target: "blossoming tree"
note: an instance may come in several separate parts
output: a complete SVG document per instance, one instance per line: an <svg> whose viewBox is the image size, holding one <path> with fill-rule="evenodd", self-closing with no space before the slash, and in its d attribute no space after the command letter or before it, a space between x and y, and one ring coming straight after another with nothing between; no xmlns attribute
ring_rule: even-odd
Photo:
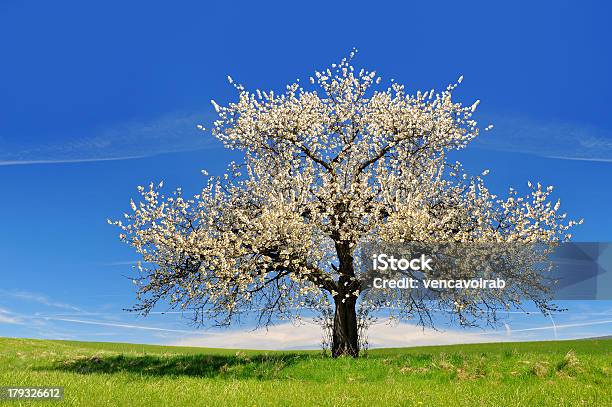
<svg viewBox="0 0 612 407"><path fill-rule="evenodd" d="M471 118L479 102L467 107L453 100L453 92L462 78L441 92L407 93L403 85L393 83L389 88L377 90L381 79L373 72L354 70L351 57L314 76L305 88L298 82L287 86L283 93L249 91L234 83L239 99L225 107L212 102L219 116L212 133L229 148L242 150L245 162L231 165L223 177L210 177L201 192L188 200L179 189L165 197L160 186L139 187L143 201L131 204L132 210L123 221L112 222L122 229L121 237L143 256L138 279L138 303L134 309L146 315L159 301L192 313L199 323L231 324L246 312L256 311L261 325L267 325L277 318L299 318L302 309L329 306L333 308L332 355L359 355L357 306L368 301L368 288L359 277L357 247L367 241L404 242L556 242L569 239L568 228L575 224L558 213L559 205L548 202L552 189L530 184L530 194L521 198L511 189L508 198L498 198L485 187L482 176L468 177L457 163L448 163L447 152L463 148L478 135L477 123ZM466 316L479 317L521 303L520 293L527 293L544 312L550 308L544 287L528 274L519 285L488 295L447 293L435 299L467 322ZM434 306L431 300L404 294L390 307L403 317L422 317ZM369 307L389 306L389 301L369 301Z"/></svg>

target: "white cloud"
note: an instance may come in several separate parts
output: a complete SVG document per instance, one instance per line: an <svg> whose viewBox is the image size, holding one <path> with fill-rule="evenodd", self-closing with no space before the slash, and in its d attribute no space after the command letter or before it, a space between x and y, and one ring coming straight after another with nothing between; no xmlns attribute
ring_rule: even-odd
<svg viewBox="0 0 612 407"><path fill-rule="evenodd" d="M174 329L151 326L132 324L124 323L120 322L88 320L67 318L40 316L31 317L31 318L54 321L65 322L80 324L95 325L100 326L121 328L130 329L154 331L178 333L183 334L195 334L199 332L195 331Z"/></svg>
<svg viewBox="0 0 612 407"><path fill-rule="evenodd" d="M371 348L384 347L403 347L458 344L528 340L543 340L552 338L531 335L541 331L554 331L582 327L610 324L612 320L586 321L579 323L571 323L539 326L519 329L512 329L506 324L502 330L485 331L477 332L466 330L453 329L445 330L424 329L417 325L405 323L393 324L384 323L373 326L368 332L368 340ZM321 332L320 327L312 323L296 326L290 323L284 323L272 327L268 330L232 330L217 336L210 336L205 334L184 338L171 344L181 346L197 346L219 348L254 349L271 350L306 349L316 349L320 347L321 339ZM573 335L578 338L582 336Z"/></svg>
<svg viewBox="0 0 612 407"><path fill-rule="evenodd" d="M138 261L139 260L127 260L123 261L114 261L103 264L103 266L109 266L107 267L116 266L136 265L137 265Z"/></svg>
<svg viewBox="0 0 612 407"><path fill-rule="evenodd" d="M562 324L558 325L553 323L552 325L548 326L543 326L527 328L519 329L512 330L512 332L523 332L545 330L555 330L569 328L591 326L599 325L612 324L612 320L606 320L602 321L588 321L580 323L576 323Z"/></svg>
<svg viewBox="0 0 612 407"><path fill-rule="evenodd" d="M116 320L88 319L63 315L24 315L16 314L0 308L0 323L27 325L41 330L38 336L49 339L57 339L53 329L58 329L61 323L63 335L73 335L75 339L92 333L83 334L78 325L88 325L100 328L98 332L122 338L130 331L142 333L141 341L150 342L153 337L158 339L155 343L183 346L195 346L219 348L277 350L304 349L320 349L321 331L318 325L309 320L305 320L305 324L298 326L288 323L271 326L268 331L264 329L254 330L247 328L214 329L200 330L179 329L166 325L138 324ZM592 326L596 328L612 324L612 320L585 320L577 322L526 326L521 323L522 327L513 330L508 324L499 330L475 330L449 329L443 330L423 329L419 326L407 323L391 324L379 323L369 329L368 336L370 347L402 347L530 340L542 340L553 339L552 332L560 332L559 338L566 339L605 335L607 331L599 329L589 333L582 328Z"/></svg>
<svg viewBox="0 0 612 407"><path fill-rule="evenodd" d="M475 145L488 149L524 153L555 159L606 162L612 162L612 131L587 125L583 125L553 121L539 121L524 117L504 115L492 115L489 120L495 124L494 130L480 135L475 141Z"/></svg>
<svg viewBox="0 0 612 407"><path fill-rule="evenodd" d="M213 337L206 334L184 338L172 343L173 345L186 346L196 346L220 348L254 349L271 350L306 349L316 349L320 347L321 339L321 330L319 326L312 323L296 326L290 323L284 323L270 327L267 331L263 329L254 331L250 330L233 330ZM368 339L371 347L404 347L415 346L486 342L508 340L504 337L496 335L484 336L466 331L453 330L439 331L431 329L423 329L416 325L404 323L398 324L380 324L373 327L368 333Z"/></svg>
<svg viewBox="0 0 612 407"><path fill-rule="evenodd" d="M0 308L0 323L7 324L22 324L22 321L11 313L11 312L5 309Z"/></svg>
<svg viewBox="0 0 612 407"><path fill-rule="evenodd" d="M139 122L123 123L100 130L92 130L90 135L77 137L66 135L55 137L55 142L44 144L33 144L9 143L6 139L2 140L0 151L0 166L43 164L53 164L106 161L137 159L167 153L197 150L210 147L212 139L211 135L203 132L196 127L202 120L206 120L206 115L198 113L176 113L166 115L147 122Z"/></svg>
<svg viewBox="0 0 612 407"><path fill-rule="evenodd" d="M0 290L0 293L4 296L26 301L34 302L51 307L75 311L81 311L81 309L73 305L62 302L55 301L41 294L24 291L12 291Z"/></svg>
<svg viewBox="0 0 612 407"><path fill-rule="evenodd" d="M612 162L612 158L591 158L581 157L561 156L543 156L546 158L559 159L563 160L584 161L601 162L605 162L607 163Z"/></svg>
<svg viewBox="0 0 612 407"><path fill-rule="evenodd" d="M0 166L21 165L44 164L52 164L75 163L89 162L110 161L125 160L143 158L147 156L125 156L123 157L99 158L67 159L50 159L28 160L10 160L4 161L0 160Z"/></svg>

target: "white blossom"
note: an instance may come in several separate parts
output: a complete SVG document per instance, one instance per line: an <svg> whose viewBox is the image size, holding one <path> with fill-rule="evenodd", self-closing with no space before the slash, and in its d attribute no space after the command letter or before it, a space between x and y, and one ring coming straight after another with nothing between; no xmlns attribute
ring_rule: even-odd
<svg viewBox="0 0 612 407"><path fill-rule="evenodd" d="M161 185L138 188L142 201L130 204L132 210L125 224L115 220L124 240L143 256L138 310L146 313L161 299L173 306L193 310L201 322L214 315L218 323L228 323L243 310L256 309L264 315L295 316L302 304L315 308L334 301L354 301L357 296L366 297L367 291L356 274L357 250L360 244L371 241L398 242L556 242L569 239L568 229L576 223L558 213L559 203L548 205L551 190L529 184L530 193L522 198L512 188L506 198L499 198L488 190L481 177L468 176L459 163L447 162L448 151L462 149L480 133L473 115L480 101L466 107L453 99L453 91L463 77L443 91L411 94L394 80L389 88L376 89L380 81L372 70L357 73L351 64L352 57L309 78L314 88L305 90L296 83L288 85L283 93L247 91L239 84L237 100L224 106L211 102L219 117L214 123L213 134L228 148L243 151L245 161L240 165L232 163L224 176L212 176L197 195L187 199L180 190L164 196ZM422 311L408 303L370 299L371 307L390 306L412 315ZM448 299L456 313L475 312L478 298ZM517 298L498 298L500 304L516 303Z"/></svg>

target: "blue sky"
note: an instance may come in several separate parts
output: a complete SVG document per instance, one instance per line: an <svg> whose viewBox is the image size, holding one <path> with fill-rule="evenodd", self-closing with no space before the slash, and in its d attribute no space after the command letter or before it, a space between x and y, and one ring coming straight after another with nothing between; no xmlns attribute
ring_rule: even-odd
<svg viewBox="0 0 612 407"><path fill-rule="evenodd" d="M464 101L482 100L477 117L484 126L492 122L495 126L457 156L473 173L489 168L488 184L501 194L510 186L524 189L527 179L553 185L569 216L586 220L574 233L577 241L612 241L611 191L612 167L612 81L611 29L607 21L612 6L587 2L451 2L430 4L283 2L279 3L139 2L4 1L0 5L0 156L0 336L13 336L174 343L191 338L189 343L213 344L216 332L198 333L177 315L154 315L146 320L121 311L133 302L130 264L138 258L117 240L117 231L105 223L107 218L119 217L127 208L136 186L163 179L169 188L180 186L192 193L202 184L201 168L219 174L230 160L240 158L195 128L198 123L210 127L214 112L209 101L228 102L236 95L225 79L228 74L249 88L276 89L337 61L355 47L360 49L355 64L376 70L387 80L394 78L412 90L440 88L464 75L465 79L456 95ZM512 339L554 339L556 322L558 338L612 334L612 301L565 304L570 310L552 320L538 316L510 315L508 326L487 334ZM380 339L379 343L413 343L402 334L415 331L408 324ZM448 327L447 338L453 338L454 327ZM227 334L243 335L239 329Z"/></svg>

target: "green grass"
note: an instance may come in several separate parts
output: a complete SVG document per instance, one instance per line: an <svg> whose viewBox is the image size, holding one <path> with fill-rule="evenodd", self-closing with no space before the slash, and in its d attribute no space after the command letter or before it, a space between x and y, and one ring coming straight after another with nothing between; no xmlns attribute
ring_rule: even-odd
<svg viewBox="0 0 612 407"><path fill-rule="evenodd" d="M612 406L612 339L592 340L464 345L372 350L359 359L341 358L336 360L322 356L320 352L265 352L105 343L96 343L0 338L0 385L25 386L65 386L64 402L36 401L31 402L3 401L8 405L151 406L246 405L367 405L480 406Z"/></svg>

